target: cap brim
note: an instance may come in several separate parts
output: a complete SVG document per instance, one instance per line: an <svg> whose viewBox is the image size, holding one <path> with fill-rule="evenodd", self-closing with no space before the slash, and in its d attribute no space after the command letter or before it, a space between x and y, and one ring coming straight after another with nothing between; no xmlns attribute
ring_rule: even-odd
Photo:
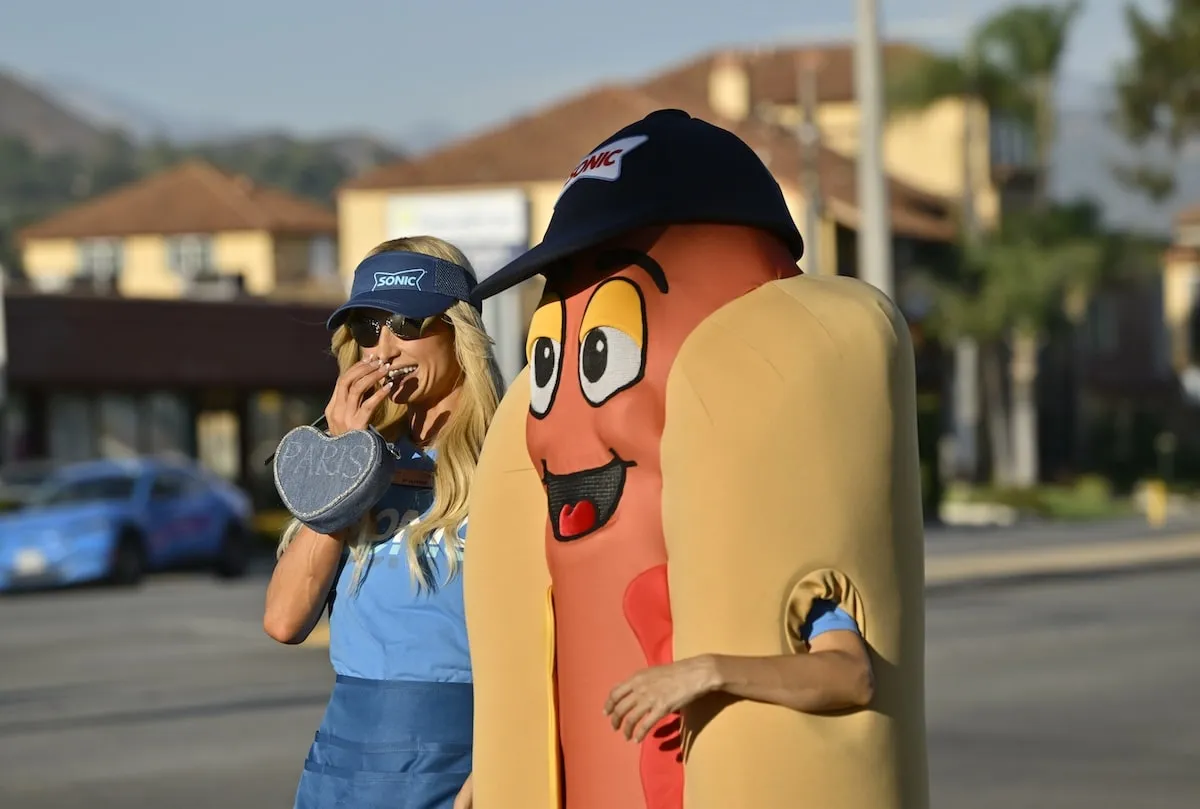
<svg viewBox="0 0 1200 809"><path fill-rule="evenodd" d="M577 233L541 242L494 273L481 280L476 288L476 294L481 298L488 298L539 274L543 274L546 268L567 256L590 249L631 230L648 225L646 212L628 214L618 221L589 229L582 229Z"/></svg>
<svg viewBox="0 0 1200 809"><path fill-rule="evenodd" d="M388 298L365 295L352 299L334 311L327 322L327 328L332 331L342 325L353 309L376 309L413 318L422 319L442 314L458 301L455 297L431 293L424 293L411 299L401 299L395 296Z"/></svg>
<svg viewBox="0 0 1200 809"><path fill-rule="evenodd" d="M550 265L573 254L593 248L634 229L688 223L668 216L659 217L653 212L642 211L622 216L620 221L539 243L491 275L479 282L475 293L481 298L488 298L539 274L543 274ZM771 228L787 245L797 261L803 255L804 247L802 238L794 226L790 233ZM743 221L736 216L712 217L700 216L693 223L734 224L766 228L761 222L748 217Z"/></svg>

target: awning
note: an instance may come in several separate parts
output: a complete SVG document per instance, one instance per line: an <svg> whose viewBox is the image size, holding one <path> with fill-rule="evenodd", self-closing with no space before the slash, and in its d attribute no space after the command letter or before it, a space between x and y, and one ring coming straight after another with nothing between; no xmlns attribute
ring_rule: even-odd
<svg viewBox="0 0 1200 809"><path fill-rule="evenodd" d="M323 327L330 308L249 298L229 301L162 300L9 292L4 302L8 352L7 385L13 387L133 389L196 388L308 390L328 388L336 378L336 364L329 352L330 333Z"/></svg>

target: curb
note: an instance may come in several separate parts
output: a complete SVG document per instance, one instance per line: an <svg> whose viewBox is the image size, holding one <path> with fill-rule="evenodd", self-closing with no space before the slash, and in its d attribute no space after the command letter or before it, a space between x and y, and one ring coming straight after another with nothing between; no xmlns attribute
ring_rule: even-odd
<svg viewBox="0 0 1200 809"><path fill-rule="evenodd" d="M1118 574L1200 566L1200 533L1160 539L1118 540L1081 545L1012 551L942 556L926 559L926 593L939 594L968 588L1017 584L1044 580L1109 576Z"/></svg>

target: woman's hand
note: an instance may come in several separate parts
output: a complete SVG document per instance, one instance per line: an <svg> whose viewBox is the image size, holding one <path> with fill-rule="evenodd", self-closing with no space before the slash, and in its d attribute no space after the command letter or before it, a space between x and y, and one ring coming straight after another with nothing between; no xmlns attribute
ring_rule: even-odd
<svg viewBox="0 0 1200 809"><path fill-rule="evenodd" d="M622 731L627 739L633 739L640 743L657 723L668 715L679 711L699 697L718 689L720 684L713 658L709 656L700 656L642 670L613 689L605 705L605 712L610 718L614 729Z"/></svg>
<svg viewBox="0 0 1200 809"><path fill-rule="evenodd" d="M389 370L388 366L377 361L364 359L352 366L339 376L332 396L324 411L330 435L338 435L367 427L375 411L389 394L393 384L390 380L380 385Z"/></svg>
<svg viewBox="0 0 1200 809"><path fill-rule="evenodd" d="M472 809L473 805L473 787L472 776L469 774L464 784L456 796L453 805L453 809Z"/></svg>

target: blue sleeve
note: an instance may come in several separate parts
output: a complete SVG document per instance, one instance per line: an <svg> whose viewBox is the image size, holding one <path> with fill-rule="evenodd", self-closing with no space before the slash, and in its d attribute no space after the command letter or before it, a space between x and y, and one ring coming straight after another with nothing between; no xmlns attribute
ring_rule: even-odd
<svg viewBox="0 0 1200 809"><path fill-rule="evenodd" d="M802 629L802 638L807 644L823 633L842 630L854 632L860 634L856 621L838 605L833 602L825 600L814 600L805 624Z"/></svg>

